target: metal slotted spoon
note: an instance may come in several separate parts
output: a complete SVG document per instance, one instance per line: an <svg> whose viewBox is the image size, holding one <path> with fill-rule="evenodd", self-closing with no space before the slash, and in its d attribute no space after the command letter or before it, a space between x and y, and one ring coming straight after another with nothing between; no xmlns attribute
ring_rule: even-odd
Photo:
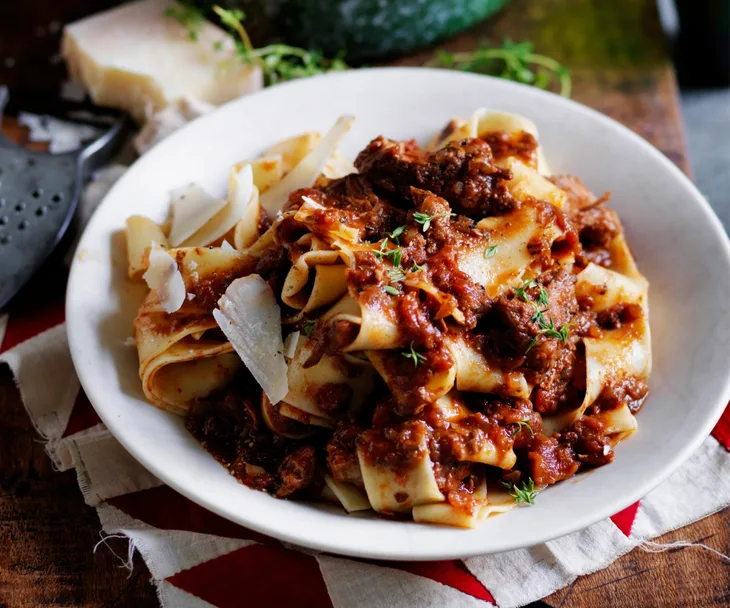
<svg viewBox="0 0 730 608"><path fill-rule="evenodd" d="M8 114L24 111L45 115L52 115L67 121L103 128L102 134L86 146L67 152L55 154L30 150L17 145L0 133L0 311L21 288L39 269L59 242L69 226L86 180L92 171L106 162L116 150L123 139L127 119L119 112L101 109L90 104L70 102L15 93L11 95L7 87L0 87L0 121L4 111Z"/></svg>

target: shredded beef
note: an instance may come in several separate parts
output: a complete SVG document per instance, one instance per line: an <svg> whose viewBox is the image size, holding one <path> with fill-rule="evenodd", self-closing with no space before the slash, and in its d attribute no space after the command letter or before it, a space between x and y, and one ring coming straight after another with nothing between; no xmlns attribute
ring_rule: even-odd
<svg viewBox="0 0 730 608"><path fill-rule="evenodd" d="M411 145L389 140L381 136L372 141L357 157L355 164L360 173L366 176L376 188L408 198L412 186L433 192L447 200L456 212L478 218L510 212L517 203L507 190L506 183L511 177L510 171L497 167L494 163L489 145L480 139L470 139L451 143L431 154L426 154Z"/></svg>
<svg viewBox="0 0 730 608"><path fill-rule="evenodd" d="M637 413L642 406L648 392L648 386L645 380L633 377L629 377L621 380L612 382L607 385L596 400L590 407L587 412L594 413L615 409L624 405L628 406L632 413Z"/></svg>
<svg viewBox="0 0 730 608"><path fill-rule="evenodd" d="M581 243L586 250L590 250L609 247L613 240L621 232L621 226L618 218L615 212L611 209L602 205L579 212L575 217L575 221Z"/></svg>
<svg viewBox="0 0 730 608"><path fill-rule="evenodd" d="M338 425L326 447L327 455L327 467L333 478L337 481L348 483L363 487L363 482L356 450L356 442L358 435L363 431L360 427L350 422L342 421Z"/></svg>
<svg viewBox="0 0 730 608"><path fill-rule="evenodd" d="M548 437L541 433L534 438L528 454L531 475L536 485L550 485L574 475L582 464L600 466L612 462L614 457L612 446L604 433L601 422L589 416L584 416L553 437Z"/></svg>
<svg viewBox="0 0 730 608"><path fill-rule="evenodd" d="M524 131L515 133L501 132L489 133L481 136L481 139L485 141L489 146L493 155L494 159L498 161L509 156L517 156L521 161L530 166L537 166L537 155L538 143L535 137L531 134Z"/></svg>
<svg viewBox="0 0 730 608"><path fill-rule="evenodd" d="M558 435L558 441L570 445L577 460L582 463L599 466L612 462L614 457L613 450L606 436L603 431L603 427L600 421L589 416L584 416Z"/></svg>
<svg viewBox="0 0 730 608"><path fill-rule="evenodd" d="M542 430L542 417L534 411L531 402L525 399L514 399L507 401L491 398L482 398L481 404L473 404L479 409L492 421L501 426L505 427L513 441L515 449L525 448L529 446L534 435Z"/></svg>
<svg viewBox="0 0 730 608"><path fill-rule="evenodd" d="M625 324L629 324L641 317L642 311L640 305L633 303L627 304L618 304L609 309L598 313L596 321L599 326L604 329L617 329Z"/></svg>
<svg viewBox="0 0 730 608"><path fill-rule="evenodd" d="M530 468L530 476L538 486L550 485L574 475L577 471L580 465L574 458L573 452L570 446L559 442L557 438L547 436L541 433L534 438L528 455Z"/></svg>
<svg viewBox="0 0 730 608"><path fill-rule="evenodd" d="M284 458L278 470L281 482L274 495L280 498L286 497L301 491L309 486L314 481L317 471L317 466L316 453L314 447L307 445L298 448Z"/></svg>

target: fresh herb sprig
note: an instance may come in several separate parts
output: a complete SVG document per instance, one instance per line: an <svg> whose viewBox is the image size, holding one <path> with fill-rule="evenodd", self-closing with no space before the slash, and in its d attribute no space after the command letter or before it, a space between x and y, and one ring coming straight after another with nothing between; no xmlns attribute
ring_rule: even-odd
<svg viewBox="0 0 730 608"><path fill-rule="evenodd" d="M533 505L538 492L535 489L533 478L527 478L527 480L517 484L505 482L501 482L503 486L509 489L509 493L515 500L518 505L523 504Z"/></svg>
<svg viewBox="0 0 730 608"><path fill-rule="evenodd" d="M420 212L416 212L412 215L414 219L417 223L422 225L422 231L425 232L430 228L431 223L434 219L446 217L450 217L456 215L453 213L444 213L431 215L424 213Z"/></svg>
<svg viewBox="0 0 730 608"><path fill-rule="evenodd" d="M393 239L396 243L396 244L400 245L399 238L402 235L406 228L406 225L401 225L403 226L398 227L391 232L390 233L386 233L387 236Z"/></svg>
<svg viewBox="0 0 730 608"><path fill-rule="evenodd" d="M513 432L511 436L513 438L517 436L523 428L528 428L530 435L534 437L534 432L532 428L527 420L521 420L516 423L517 427Z"/></svg>
<svg viewBox="0 0 730 608"><path fill-rule="evenodd" d="M195 6L180 2L178 2L164 9L164 15L172 18L178 21L187 31L188 35L192 41L197 41L199 31L204 21L204 17L201 11Z"/></svg>
<svg viewBox="0 0 730 608"><path fill-rule="evenodd" d="M516 43L507 38L500 47L482 46L473 51L452 53L441 50L437 52L435 58L428 62L427 65L492 75L544 89L556 88L561 96L571 97L572 83L569 69L551 57L535 53L531 42Z"/></svg>
<svg viewBox="0 0 730 608"><path fill-rule="evenodd" d="M398 247L388 250L386 248L389 242L387 238L382 241L382 242L379 250L373 252L376 257L381 261L385 258L390 258L391 263L395 268L399 268L401 266L402 258L402 249Z"/></svg>
<svg viewBox="0 0 730 608"><path fill-rule="evenodd" d="M239 10L227 10L215 4L212 8L226 27L239 37L235 41L239 57L246 63L259 66L262 70L266 87L284 81L321 74L332 71L340 71L349 69L341 55L333 58L327 58L319 51L305 49L284 44L271 44L255 49L242 23L245 17L244 13Z"/></svg>
<svg viewBox="0 0 730 608"><path fill-rule="evenodd" d="M393 283L401 282L405 280L406 276L405 272L400 268L395 268L387 271L388 276Z"/></svg>
<svg viewBox="0 0 730 608"><path fill-rule="evenodd" d="M347 70L348 66L341 56L327 58L319 51L300 48L284 44L273 44L258 48L254 47L244 26L245 15L243 11L236 9L230 10L214 5L212 9L226 28L233 34L237 53L241 60L250 65L259 66L263 73L265 87L283 81L335 71ZM197 7L184 0L181 0L165 9L164 14L175 19L186 29L191 40L197 41L200 29L205 20L203 12ZM220 40L212 45L216 52L221 51L223 46Z"/></svg>
<svg viewBox="0 0 730 608"><path fill-rule="evenodd" d="M408 351L400 353L402 356L413 361L414 367L418 367L420 363L426 360L426 357L415 350L413 341L411 341Z"/></svg>
<svg viewBox="0 0 730 608"><path fill-rule="evenodd" d="M317 321L313 319L310 319L305 321L303 329L303 332L307 338L311 337L313 331L317 323Z"/></svg>
<svg viewBox="0 0 730 608"><path fill-rule="evenodd" d="M555 338L560 340L567 345L570 323L566 323L558 328L556 327L552 318L546 319L544 315L548 310L549 306L549 298L546 290L534 280L530 279L523 282L522 286L515 288L514 297L518 298L532 305L536 309L530 320L530 321L538 324L539 330L537 335L533 338L525 352L526 355L537 343L541 335L543 335L549 338ZM532 300L527 292L527 290L539 287L537 299Z"/></svg>

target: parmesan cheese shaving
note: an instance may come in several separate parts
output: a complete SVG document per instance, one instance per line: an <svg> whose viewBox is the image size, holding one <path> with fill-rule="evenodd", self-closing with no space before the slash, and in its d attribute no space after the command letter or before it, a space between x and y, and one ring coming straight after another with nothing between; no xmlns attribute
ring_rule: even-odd
<svg viewBox="0 0 730 608"><path fill-rule="evenodd" d="M168 313L173 313L180 309L186 298L186 291L184 281L176 262L169 254L157 244L153 242L149 255L149 266L143 277L150 289L154 291L163 309Z"/></svg>
<svg viewBox="0 0 730 608"><path fill-rule="evenodd" d="M288 392L287 365L284 356L281 323L281 313L271 288L259 275L254 274L233 281L218 302L219 308L213 311L213 315L218 325L242 360L273 404L279 403Z"/></svg>
<svg viewBox="0 0 730 608"><path fill-rule="evenodd" d="M169 236L169 240L173 247L177 247L201 228L225 206L226 202L212 196L195 183L175 190L171 194L172 224Z"/></svg>
<svg viewBox="0 0 730 608"><path fill-rule="evenodd" d="M260 202L262 208L271 216L276 215L287 201L289 193L301 188L307 188L312 186L323 169L332 156L338 144L350 128L355 117L346 115L339 118L335 124L290 173L286 175L283 179L261 195Z"/></svg>
<svg viewBox="0 0 730 608"><path fill-rule="evenodd" d="M231 173L228 198L222 209L216 214L204 225L184 242L183 246L207 246L225 235L234 228L246 211L248 206L257 202L258 193L253 182L253 174L251 166L246 164L238 171Z"/></svg>
<svg viewBox="0 0 730 608"><path fill-rule="evenodd" d="M299 339L301 335L301 331L294 331L288 335L284 342L284 354L286 358L291 359L295 356Z"/></svg>

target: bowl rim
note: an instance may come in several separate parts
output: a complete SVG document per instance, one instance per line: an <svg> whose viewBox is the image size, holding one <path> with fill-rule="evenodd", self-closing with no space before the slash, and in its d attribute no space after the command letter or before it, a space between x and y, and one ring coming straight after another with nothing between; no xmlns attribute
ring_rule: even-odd
<svg viewBox="0 0 730 608"><path fill-rule="evenodd" d="M443 546L413 555L406 546L397 551L374 549L363 550L348 546L345 539L321 541L315 537L304 540L295 534L283 532L269 522L239 514L235 516L225 508L167 475L163 467L129 442L112 416L96 403L105 401L90 377L94 371L82 362L82 347L77 329L82 320L76 312L74 296L83 277L78 253L84 246L85 235L92 232L99 215L95 214L88 223L78 243L69 275L65 304L68 341L73 362L82 387L102 421L117 440L142 466L176 491L200 506L235 523L280 540L320 551L355 557L415 561L451 559L503 552L537 545L586 528L617 513L639 500L664 481L692 454L709 435L730 401L730 373L726 377L719 398L698 429L650 480L621 495L621 499L588 513L578 514L572 523L548 529L528 542L506 543L495 548L482 549L475 547L464 551L457 542L448 547ZM303 83L318 82L325 86L329 81L357 79L385 73L426 76L430 73L444 73L455 79L488 79L492 86L517 90L520 95L533 98L536 103L543 102L561 105L571 112L581 113L611 129L616 130L647 154L652 156L674 180L678 180L693 195L689 203L701 212L721 247L724 266L730 276L730 239L708 202L684 172L654 146L627 127L600 112L573 100L526 85L494 77L437 68L413 67L378 67L331 73L283 83L231 101L195 121L204 121L227 108L267 96L270 91L295 88ZM186 136L190 123L155 146L160 155L166 147L171 149ZM118 181L98 207L103 206L119 186ZM144 161L145 155L133 163ZM456 532L469 533L455 528Z"/></svg>

